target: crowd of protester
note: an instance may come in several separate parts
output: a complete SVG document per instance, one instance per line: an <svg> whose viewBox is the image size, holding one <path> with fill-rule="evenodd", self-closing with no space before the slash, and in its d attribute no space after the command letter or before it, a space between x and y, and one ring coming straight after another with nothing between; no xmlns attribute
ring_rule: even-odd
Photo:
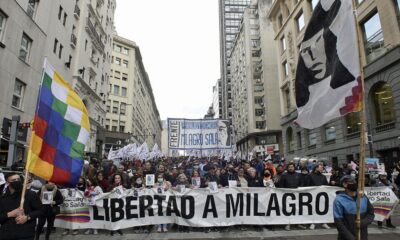
<svg viewBox="0 0 400 240"><path fill-rule="evenodd" d="M272 162L271 160L255 159L251 161L241 161L232 159L228 161L220 158L199 158L189 159L185 157L179 158L165 158L143 162L139 160L123 161L110 161L106 160L100 161L93 159L85 164L78 184L77 189L83 192L85 197L89 198L100 194L114 191L121 186L125 189L136 189L150 187L145 184L146 176L150 174L155 175L156 183L155 187L161 188L165 191L169 189L176 189L183 185L187 188L207 188L210 182L215 182L218 188L229 187L233 181L237 187L254 187L293 188L312 186L342 186L341 180L345 176L358 177L357 167L353 164L345 164L341 166L331 166L321 161L304 161ZM34 221L33 217L38 218L38 224L36 230L35 239L39 239L46 222L45 240L49 238L53 228L55 216L59 213L63 198L57 186L50 182L35 180L30 182L30 189L35 191L39 199L43 202L43 191L53 191L54 200L49 204L43 204L37 215L29 217L26 221ZM398 193L398 186L400 186L400 162L392 168L380 173L376 176L366 175L365 186L388 186ZM0 196L1 205L6 202L19 200L14 198L11 191L15 183L8 181L10 177L21 178L17 175L7 174L5 178L7 182L0 186ZM193 228L178 226L177 228L180 232L199 231L226 231L230 228ZM8 219L0 216L0 235L2 237L4 226L9 225L12 230L14 226L6 220ZM154 226L134 227L136 233L147 233L152 230ZM159 224L154 227L155 232L168 232L169 228L168 224ZM63 235L71 234L76 235L80 233L78 230L64 230ZM299 225L295 227L302 229L315 229L316 225L312 224L308 226ZM98 229L88 229L81 233L88 234L98 234ZM110 231L109 235L123 234L122 230ZM389 218L386 222L387 228L395 228ZM196 183L192 178L200 178L200 184ZM261 230L261 226L252 226L257 231ZM240 230L248 230L247 226L240 226ZM285 230L291 230L291 225L286 225ZM331 228L326 224L322 224L322 228ZM378 226L382 227L383 223L378 221ZM4 210L2 205L0 211ZM19 185L14 187L19 189Z"/></svg>

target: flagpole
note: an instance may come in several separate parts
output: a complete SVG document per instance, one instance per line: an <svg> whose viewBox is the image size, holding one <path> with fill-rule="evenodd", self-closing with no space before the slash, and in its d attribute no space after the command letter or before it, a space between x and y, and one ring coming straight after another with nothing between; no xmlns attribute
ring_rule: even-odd
<svg viewBox="0 0 400 240"><path fill-rule="evenodd" d="M32 131L35 119L35 117L39 110L39 101L41 93L45 71L44 66L47 62L47 57L45 57L44 60L44 62L42 70L42 75L39 87L39 91L38 92L36 108L35 113L33 120L33 122L31 125L31 130L30 143L29 147L31 147L33 141L32 134L33 131ZM20 205L20 209L24 209L23 208L25 198L25 194L27 187L29 173L28 175L28 162L30 158L29 149L28 151L28 155L27 160L25 166L25 171L24 180L21 197Z"/></svg>
<svg viewBox="0 0 400 240"><path fill-rule="evenodd" d="M361 34L357 19L357 13L356 4L355 0L352 0L354 18L356 29L357 41L358 49L359 53L358 53L360 69L361 79L360 84L361 82L361 109L359 112L361 124L360 135L360 147L358 179L356 215L357 239L361 240L361 200L364 195L365 175L365 147L366 141L365 137L366 133L365 129L366 125L365 97L364 78L364 72L362 56L363 49L361 47L363 46Z"/></svg>

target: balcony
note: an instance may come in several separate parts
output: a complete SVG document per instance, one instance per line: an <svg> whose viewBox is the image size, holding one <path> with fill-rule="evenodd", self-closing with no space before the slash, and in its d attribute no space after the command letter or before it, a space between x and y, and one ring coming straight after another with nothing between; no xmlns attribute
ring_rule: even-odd
<svg viewBox="0 0 400 240"><path fill-rule="evenodd" d="M104 52L104 49L105 47L102 41L100 36L96 30L96 28L95 26L90 19L91 18L87 18L87 20L86 29L89 34L91 37L93 41L94 45L99 51Z"/></svg>
<svg viewBox="0 0 400 240"><path fill-rule="evenodd" d="M73 32L71 35L71 42L70 43L73 48L75 48L77 43L77 38L75 34Z"/></svg>
<svg viewBox="0 0 400 240"><path fill-rule="evenodd" d="M76 19L79 19L80 15L80 9L76 3L74 11L74 15Z"/></svg>
<svg viewBox="0 0 400 240"><path fill-rule="evenodd" d="M375 127L375 132L378 133L390 130L395 128L395 122L390 122L392 123L388 123Z"/></svg>

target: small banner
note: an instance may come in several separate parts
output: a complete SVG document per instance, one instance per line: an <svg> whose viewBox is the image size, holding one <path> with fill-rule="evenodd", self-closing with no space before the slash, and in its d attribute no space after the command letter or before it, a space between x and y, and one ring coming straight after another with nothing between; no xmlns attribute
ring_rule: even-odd
<svg viewBox="0 0 400 240"><path fill-rule="evenodd" d="M383 186L384 187L375 187L365 188L365 193L369 199L374 208L375 218L376 221L382 221L388 218L392 213L395 209L399 201L396 195L392 190L391 188Z"/></svg>
<svg viewBox="0 0 400 240"><path fill-rule="evenodd" d="M114 192L100 195L95 197L94 206L88 203L93 200L84 197L78 190L73 198L70 190L66 189L61 190L66 199L61 208L61 213L56 217L55 226L70 229L84 229L88 228L113 230L146 225L173 223L186 226L203 227L242 225L263 225L329 223L333 223L333 202L336 196L336 192L344 189L328 186L310 187L294 189L258 188L241 188L235 187L218 189L218 192L212 193L208 188L200 189L181 189L181 191L168 190L158 193L157 188L135 189L124 190L123 198ZM376 208L376 220L382 219L380 215L387 217L397 204L398 200L391 189L382 187L368 188L366 192ZM382 208L386 212L381 212Z"/></svg>

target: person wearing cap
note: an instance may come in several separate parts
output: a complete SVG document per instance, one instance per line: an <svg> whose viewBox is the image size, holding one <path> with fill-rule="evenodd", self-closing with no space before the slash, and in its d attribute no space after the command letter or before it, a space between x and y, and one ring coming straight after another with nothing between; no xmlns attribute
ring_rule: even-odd
<svg viewBox="0 0 400 240"><path fill-rule="evenodd" d="M338 232L338 239L355 240L357 235L356 219L357 207L357 189L358 185L356 179L349 175L344 175L340 181L345 190L344 192L340 192L336 197L333 204L334 221L336 225ZM366 240L368 239L368 225L371 224L374 219L374 209L368 198L364 195L361 200L360 214L361 216L361 239Z"/></svg>
<svg viewBox="0 0 400 240"><path fill-rule="evenodd" d="M385 172L380 172L378 176L378 178L374 186L375 187L380 187L385 186L390 188L393 190L394 190L393 188L394 186L393 185L387 177L387 173ZM388 228L392 228L393 229L397 227L393 225L391 219L391 217L390 216L387 220L386 218L386 225ZM383 223L382 221L378 221L378 228L382 228Z"/></svg>
<svg viewBox="0 0 400 240"><path fill-rule="evenodd" d="M21 197L22 197L23 184L20 177L17 173L6 173L5 179L7 182L8 186L4 195L0 197L0 240L33 240L35 236L36 219L42 215L42 205L39 197L33 192L29 190L26 190L25 195L25 199L23 209L20 208Z"/></svg>

